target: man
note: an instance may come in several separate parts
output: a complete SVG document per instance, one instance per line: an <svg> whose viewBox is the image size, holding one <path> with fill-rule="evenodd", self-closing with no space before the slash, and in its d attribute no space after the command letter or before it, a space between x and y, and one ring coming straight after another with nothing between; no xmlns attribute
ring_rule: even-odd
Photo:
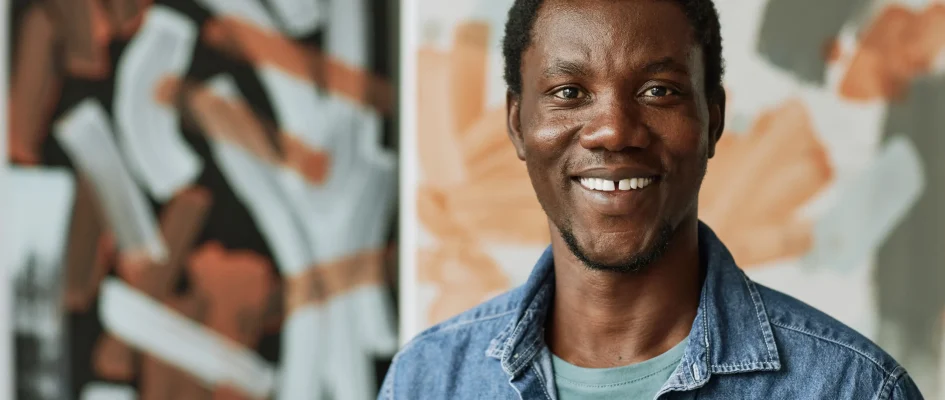
<svg viewBox="0 0 945 400"><path fill-rule="evenodd" d="M698 191L723 128L725 102L718 14L710 0L517 0L510 11L503 47L506 63L508 133L520 159L525 161L535 192L548 218L552 242L525 285L432 328L412 340L396 357L378 397L384 399L747 399L920 399L921 394L903 368L868 340L829 317L785 295L751 282L736 265L723 244L697 217Z"/></svg>

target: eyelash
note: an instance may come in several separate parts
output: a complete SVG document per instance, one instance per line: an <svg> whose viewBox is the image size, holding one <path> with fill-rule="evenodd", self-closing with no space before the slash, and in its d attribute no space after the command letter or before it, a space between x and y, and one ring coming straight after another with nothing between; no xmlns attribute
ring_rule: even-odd
<svg viewBox="0 0 945 400"><path fill-rule="evenodd" d="M554 97L560 100L568 101L581 100L587 96L586 92L577 86L565 86L556 90L551 93ZM644 90L643 93L645 97L654 97L659 98L673 96L677 96L681 94L680 91L665 85L654 85ZM664 89L667 93L662 96L652 96L646 95L654 89ZM578 97L566 97L561 94L566 90L576 90Z"/></svg>
<svg viewBox="0 0 945 400"><path fill-rule="evenodd" d="M655 97L665 97L679 95L679 91L676 90L667 86L661 85L657 85L648 88L644 90L644 94L648 94L650 92L654 89L664 89L668 92L663 96L652 96Z"/></svg>
<svg viewBox="0 0 945 400"><path fill-rule="evenodd" d="M566 86L558 89L552 92L552 95L557 98L563 100L579 100L583 98L587 94L583 90L578 87L574 86ZM561 93L566 90L574 90L578 92L579 97L575 97L571 98L562 96Z"/></svg>

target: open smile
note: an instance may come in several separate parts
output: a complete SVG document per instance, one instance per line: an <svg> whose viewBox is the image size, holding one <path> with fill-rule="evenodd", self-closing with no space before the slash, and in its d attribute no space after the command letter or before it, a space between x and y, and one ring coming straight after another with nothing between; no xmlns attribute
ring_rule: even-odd
<svg viewBox="0 0 945 400"><path fill-rule="evenodd" d="M618 180L614 180L586 177L580 177L576 179L585 189L605 192L638 190L646 188L656 181L657 177L650 177L628 178Z"/></svg>
<svg viewBox="0 0 945 400"><path fill-rule="evenodd" d="M574 176L572 180L576 186L581 187L578 192L582 202L601 214L613 216L626 216L639 213L657 201L657 197L646 195L658 186L662 178L658 175L637 172L630 174L598 173Z"/></svg>

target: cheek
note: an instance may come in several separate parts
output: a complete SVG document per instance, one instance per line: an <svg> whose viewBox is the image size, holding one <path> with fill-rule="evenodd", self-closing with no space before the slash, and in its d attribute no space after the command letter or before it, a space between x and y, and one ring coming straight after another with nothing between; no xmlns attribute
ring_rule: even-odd
<svg viewBox="0 0 945 400"><path fill-rule="evenodd" d="M556 115L540 115L523 124L523 128L525 139L526 149L529 154L527 158L541 164L545 168L550 168L556 161L563 159L568 150L574 136L575 127L580 125L572 116ZM552 169L545 173L560 173L560 168Z"/></svg>
<svg viewBox="0 0 945 400"><path fill-rule="evenodd" d="M702 121L697 118L677 118L675 124L667 123L662 131L661 140L663 148L661 152L664 165L668 172L667 177L672 184L666 188L678 194L697 192L708 160L708 138L707 129L703 127Z"/></svg>
<svg viewBox="0 0 945 400"><path fill-rule="evenodd" d="M566 202L565 198L570 189L570 182L565 170L568 155L571 151L571 130L567 128L575 123L559 119L543 119L535 118L527 124L523 123L524 140L526 151L525 160L531 182L534 188L539 201L546 210L557 210L561 202Z"/></svg>

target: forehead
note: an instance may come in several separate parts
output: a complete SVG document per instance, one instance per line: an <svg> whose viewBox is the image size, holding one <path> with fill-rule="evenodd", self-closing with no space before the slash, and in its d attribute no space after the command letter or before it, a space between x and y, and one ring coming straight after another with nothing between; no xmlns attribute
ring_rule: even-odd
<svg viewBox="0 0 945 400"><path fill-rule="evenodd" d="M601 66L608 66L618 69L628 68L657 59L672 59L691 68L701 68L701 62L689 63L700 58L694 56L702 53L694 40L693 30L683 9L677 2L666 0L548 0L540 9L532 30L531 44L524 57L542 63L560 59L574 59Z"/></svg>

